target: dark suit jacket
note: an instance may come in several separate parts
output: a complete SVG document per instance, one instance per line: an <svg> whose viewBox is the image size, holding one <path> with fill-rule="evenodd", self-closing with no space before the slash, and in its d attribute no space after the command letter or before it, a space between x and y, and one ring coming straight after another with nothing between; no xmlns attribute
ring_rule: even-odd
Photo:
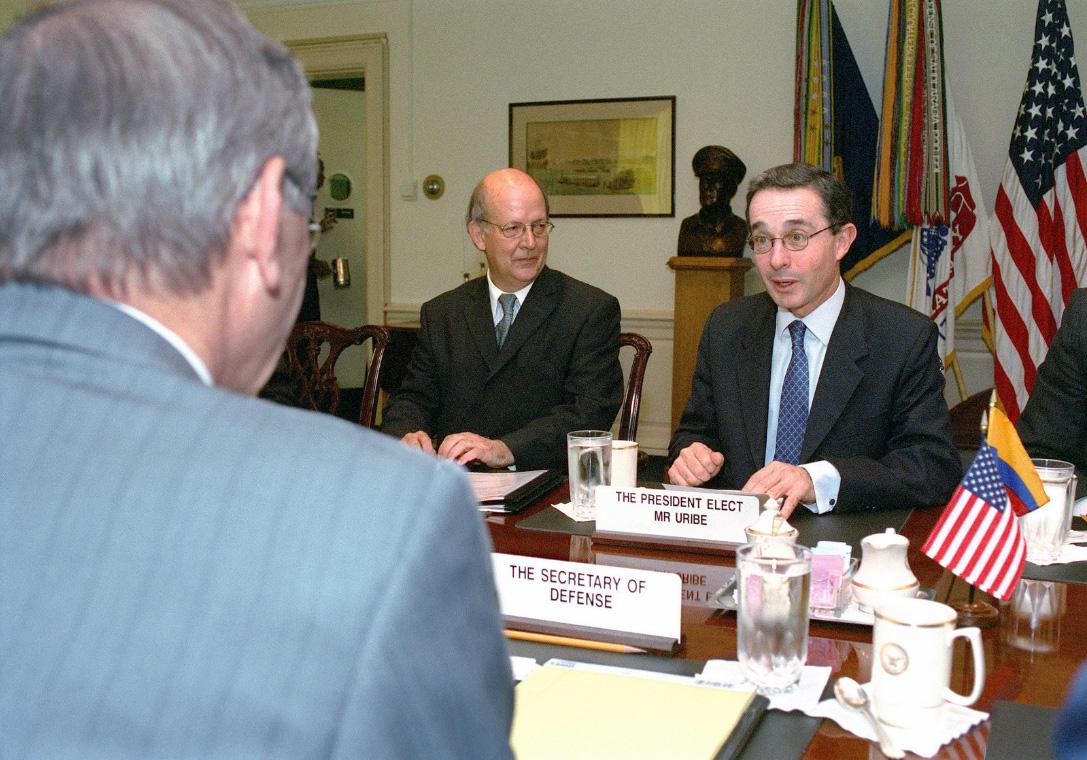
<svg viewBox="0 0 1087 760"><path fill-rule="evenodd" d="M153 331L107 304L57 288L0 284L0 689L0 758L343 758L508 757L513 682L499 617L486 538L469 487L457 468L331 416L293 409L203 385L179 353Z"/></svg>
<svg viewBox="0 0 1087 760"><path fill-rule="evenodd" d="M617 300L603 291L545 267L522 304L501 351L497 346L486 278L476 278L423 304L419 337L404 383L383 413L382 431L397 437L421 429L439 440L449 434L466 431L505 441L520 469L566 468L566 433L582 429L610 429L622 400L623 380L618 355L620 312Z"/></svg>
<svg viewBox="0 0 1087 760"><path fill-rule="evenodd" d="M1035 384L1027 403L1017 423L1022 442L1031 456L1059 459L1073 463L1080 472L1087 471L1087 289L1080 289L1074 293L1063 315L1060 327L1038 372Z"/></svg>
<svg viewBox="0 0 1087 760"><path fill-rule="evenodd" d="M937 332L933 323L909 308L847 285L845 300L827 349L809 415L800 462L827 460L838 469L842 479L835 511L866 508L922 506L946 502L961 476L961 461L953 444L947 406L942 394L944 381L936 351ZM725 466L709 487L739 488L764 464L771 361L777 307L766 293L732 301L716 308L708 320L699 346L690 399L669 448L670 460L691 443L700 441L725 455Z"/></svg>

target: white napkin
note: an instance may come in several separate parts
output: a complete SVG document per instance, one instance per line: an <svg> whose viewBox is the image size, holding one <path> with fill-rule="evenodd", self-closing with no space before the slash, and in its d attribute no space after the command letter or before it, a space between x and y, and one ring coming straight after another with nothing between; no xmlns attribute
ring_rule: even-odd
<svg viewBox="0 0 1087 760"><path fill-rule="evenodd" d="M831 668L822 666L804 666L798 683L787 691L771 694L766 692L770 708L785 711L797 710L803 712L815 707L825 687L831 672ZM708 660L703 671L695 677L696 682L707 685L729 688L750 688L751 684L747 682L738 662L734 660L715 660Z"/></svg>
<svg viewBox="0 0 1087 760"><path fill-rule="evenodd" d="M932 719L919 726L906 729L884 724L884 728L895 745L900 749L925 757L933 757L942 746L952 741L989 717L986 713L946 702ZM877 741L876 733L868 718L862 712L843 707L833 698L819 703L812 709L803 711L810 716L828 718L852 734L871 741ZM870 691L870 684L865 684L866 691Z"/></svg>
<svg viewBox="0 0 1087 760"><path fill-rule="evenodd" d="M1087 561L1087 546L1081 546L1077 544L1087 541L1087 532L1074 530L1070 530L1060 554L1056 559L1043 561L1035 560L1027 560L1034 564L1040 566L1056 564L1065 564L1074 562Z"/></svg>
<svg viewBox="0 0 1087 760"><path fill-rule="evenodd" d="M574 512L573 505L569 503L559 503L551 505L551 506L556 509L575 522L590 522L595 520L595 518L580 518L575 516Z"/></svg>

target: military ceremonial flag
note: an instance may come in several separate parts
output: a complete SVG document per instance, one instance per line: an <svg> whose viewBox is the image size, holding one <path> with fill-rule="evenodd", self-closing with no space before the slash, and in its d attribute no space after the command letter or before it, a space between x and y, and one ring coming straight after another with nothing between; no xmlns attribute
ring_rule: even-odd
<svg viewBox="0 0 1087 760"><path fill-rule="evenodd" d="M797 0L797 47L794 123L794 160L813 164L833 173L849 187L853 196L852 216L859 234L846 257L840 263L842 274L848 280L909 241L909 233L886 229L871 219L872 182L879 123L871 100L832 2L828 0Z"/></svg>
<svg viewBox="0 0 1087 760"><path fill-rule="evenodd" d="M989 247L989 216L985 207L972 155L961 123L956 116L952 99L948 90L947 112L950 181L949 224L934 220L913 229L906 304L930 317L937 325L939 332L938 352L946 367L953 363L955 350L955 321L970 304L984 293L991 283Z"/></svg>
<svg viewBox="0 0 1087 760"><path fill-rule="evenodd" d="M883 96L872 208L872 216L884 226L920 225L935 221L948 223L948 160L943 65L942 25L939 0L891 0L888 21Z"/></svg>
<svg viewBox="0 0 1087 760"><path fill-rule="evenodd" d="M998 395L1011 420L1015 422L1035 384L1037 368L1045 357L1073 290L1087 281L1087 175L1087 121L1066 7L1064 0L1039 0L1031 64L1012 135L1008 158L996 199L991 236L992 270L995 301L994 322L989 324L994 344L994 380Z"/></svg>
<svg viewBox="0 0 1087 760"><path fill-rule="evenodd" d="M1026 546L1016 518L1049 502L1040 480L1010 421L998 408L990 407L989 435L982 442L977 455L922 548L924 553L972 585L1003 600L1009 599L1024 569Z"/></svg>

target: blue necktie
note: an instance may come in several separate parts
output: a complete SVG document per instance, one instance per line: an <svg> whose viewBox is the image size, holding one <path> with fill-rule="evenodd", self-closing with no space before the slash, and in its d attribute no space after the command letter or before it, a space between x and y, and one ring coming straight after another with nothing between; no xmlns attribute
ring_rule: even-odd
<svg viewBox="0 0 1087 760"><path fill-rule="evenodd" d="M501 319L495 326L497 344L500 349L505 340L514 319L516 310L517 300L515 295L511 293L504 293L499 296L498 300L503 310Z"/></svg>
<svg viewBox="0 0 1087 760"><path fill-rule="evenodd" d="M808 416L808 391L809 375L807 358L804 348L805 325L801 320L795 320L788 326L792 341L792 354L783 383L778 411L777 432L774 460L796 465L798 464Z"/></svg>

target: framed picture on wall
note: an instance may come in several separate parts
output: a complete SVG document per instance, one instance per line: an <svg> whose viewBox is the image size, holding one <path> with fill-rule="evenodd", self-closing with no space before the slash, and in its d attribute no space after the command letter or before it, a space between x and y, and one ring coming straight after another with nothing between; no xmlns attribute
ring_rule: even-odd
<svg viewBox="0 0 1087 760"><path fill-rule="evenodd" d="M552 217L609 217L674 216L674 174L675 96L641 98L511 103L509 107L509 165L531 174L548 194Z"/></svg>

